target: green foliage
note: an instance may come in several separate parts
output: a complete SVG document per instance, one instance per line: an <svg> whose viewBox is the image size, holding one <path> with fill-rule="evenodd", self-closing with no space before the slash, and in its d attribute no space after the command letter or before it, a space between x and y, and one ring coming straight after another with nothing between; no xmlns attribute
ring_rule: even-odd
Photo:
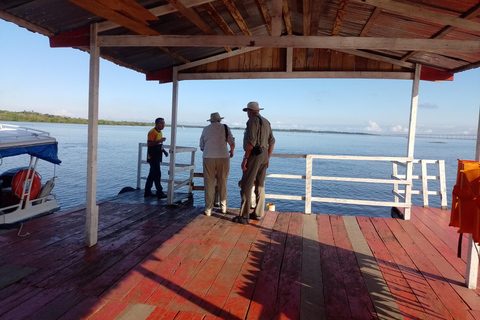
<svg viewBox="0 0 480 320"><path fill-rule="evenodd" d="M13 111L0 110L0 121L28 122L56 123L83 124L88 124L88 119L67 117L63 116L58 116L38 113L38 112L31 111L11 112ZM120 121L98 120L99 125L111 125L134 126L154 126L154 123Z"/></svg>

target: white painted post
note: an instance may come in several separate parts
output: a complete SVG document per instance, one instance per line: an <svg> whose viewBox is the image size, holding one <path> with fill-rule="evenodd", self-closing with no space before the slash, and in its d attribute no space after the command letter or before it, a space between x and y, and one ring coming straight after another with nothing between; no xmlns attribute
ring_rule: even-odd
<svg viewBox="0 0 480 320"><path fill-rule="evenodd" d="M399 202L399 198L397 195L399 190L398 187L398 183L394 183L393 186L394 202L397 203ZM397 163L393 162L392 163L392 177L397 177L398 175L398 167Z"/></svg>
<svg viewBox="0 0 480 320"><path fill-rule="evenodd" d="M305 211L306 215L311 213L311 208L312 188L312 174L313 160L312 155L307 155L306 158L306 166L305 187Z"/></svg>
<svg viewBox="0 0 480 320"><path fill-rule="evenodd" d="M171 131L171 142L170 155L169 176L168 183L167 200L167 204L171 205L174 201L175 181L175 172L176 150L176 143L177 123L178 101L178 71L177 67L173 67L172 84L172 108Z"/></svg>
<svg viewBox="0 0 480 320"><path fill-rule="evenodd" d="M479 258L479 246L473 242L473 238L471 233L469 236L469 241L467 255L467 266L465 279L467 287L470 289L476 289L477 285L478 278ZM480 161L480 111L479 114L479 119L477 129L476 151L475 161Z"/></svg>
<svg viewBox="0 0 480 320"><path fill-rule="evenodd" d="M427 162L423 160L425 159L420 159L420 162L422 170L422 186L423 200L423 204L424 208L427 208L429 206L428 191L427 166Z"/></svg>
<svg viewBox="0 0 480 320"><path fill-rule="evenodd" d="M90 26L90 53L89 98L88 129L87 160L87 169L86 224L86 237L85 242L87 247L93 246L97 243L98 233L98 206L96 203L97 177L97 162L98 140L98 108L99 86L99 65L100 49L97 45L97 35L98 25L95 23Z"/></svg>
<svg viewBox="0 0 480 320"><path fill-rule="evenodd" d="M143 154L142 149L143 151L142 143L139 143L138 155L137 168L137 189L141 189L141 173L142 165L141 161L142 161Z"/></svg>
<svg viewBox="0 0 480 320"><path fill-rule="evenodd" d="M194 169L190 169L189 186L189 195L192 194L193 188L193 187ZM195 156L196 152L194 151L192 151L191 154L191 165L194 166L195 162Z"/></svg>
<svg viewBox="0 0 480 320"><path fill-rule="evenodd" d="M416 127L418 100L419 83L421 71L421 65L416 63L415 69L415 73L413 81L412 90L411 105L409 127L408 139L407 156L410 160L407 160L406 179L410 184L405 185L405 203L410 205L407 207L405 207L404 218L406 220L410 220L411 209L411 198L412 182L413 168L414 150Z"/></svg>
<svg viewBox="0 0 480 320"><path fill-rule="evenodd" d="M446 182L445 169L445 160L438 160L439 174L440 183L441 201L441 209L446 210L448 209L447 200Z"/></svg>

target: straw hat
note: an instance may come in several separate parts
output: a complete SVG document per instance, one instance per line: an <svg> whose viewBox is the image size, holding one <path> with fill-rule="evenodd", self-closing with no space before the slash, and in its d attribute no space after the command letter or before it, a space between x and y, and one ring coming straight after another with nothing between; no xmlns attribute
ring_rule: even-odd
<svg viewBox="0 0 480 320"><path fill-rule="evenodd" d="M211 118L206 121L215 122L220 122L222 118L223 120L224 118L225 117L220 117L219 113L217 112L214 113L211 113L210 117Z"/></svg>
<svg viewBox="0 0 480 320"><path fill-rule="evenodd" d="M258 102L250 102L246 105L248 106L242 110L245 112L248 110L254 110L258 111L260 110L264 110L263 108L259 108L259 106Z"/></svg>

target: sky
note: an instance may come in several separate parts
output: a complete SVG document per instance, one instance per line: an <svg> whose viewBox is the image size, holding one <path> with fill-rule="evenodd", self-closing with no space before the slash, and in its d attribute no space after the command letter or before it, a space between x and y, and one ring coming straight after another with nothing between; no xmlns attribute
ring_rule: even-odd
<svg viewBox="0 0 480 320"><path fill-rule="evenodd" d="M273 129L307 129L311 130L395 134L408 132L412 86L413 80L310 79L260 80L200 80L179 82L178 125L207 125L211 112L218 112L225 118L222 122L234 127L243 127L248 118L242 110L249 101L257 101L264 110L260 113L271 122ZM0 110L17 111L32 111L54 115L88 118L88 98L89 54L73 48L50 48L48 37L31 32L14 24L0 19ZM156 117L164 117L167 124L171 123L172 84L160 84L156 81L146 81L145 75L101 59L100 72L99 118L104 120L153 122ZM455 74L454 81L436 82L420 81L419 102L417 120L417 133L448 134L476 134L480 107L480 68Z"/></svg>

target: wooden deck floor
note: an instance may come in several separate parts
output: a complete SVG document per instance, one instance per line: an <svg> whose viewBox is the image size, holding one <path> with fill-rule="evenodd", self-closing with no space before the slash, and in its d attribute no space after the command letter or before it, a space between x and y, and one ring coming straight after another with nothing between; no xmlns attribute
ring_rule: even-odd
<svg viewBox="0 0 480 320"><path fill-rule="evenodd" d="M210 217L203 216L201 207L161 206L155 201L135 202L117 200L100 203L99 243L91 248L84 247L85 209L81 208L47 216L25 223L19 237L15 229L0 235L0 319L235 319L480 319L480 290L468 290L464 284L466 261L456 257L458 237L455 229L448 227L449 211L414 207L411 221L379 218L347 217L326 214L306 215L299 213L269 212L263 220L246 226L231 222L231 218L239 210L231 210L225 215L216 212Z"/></svg>

